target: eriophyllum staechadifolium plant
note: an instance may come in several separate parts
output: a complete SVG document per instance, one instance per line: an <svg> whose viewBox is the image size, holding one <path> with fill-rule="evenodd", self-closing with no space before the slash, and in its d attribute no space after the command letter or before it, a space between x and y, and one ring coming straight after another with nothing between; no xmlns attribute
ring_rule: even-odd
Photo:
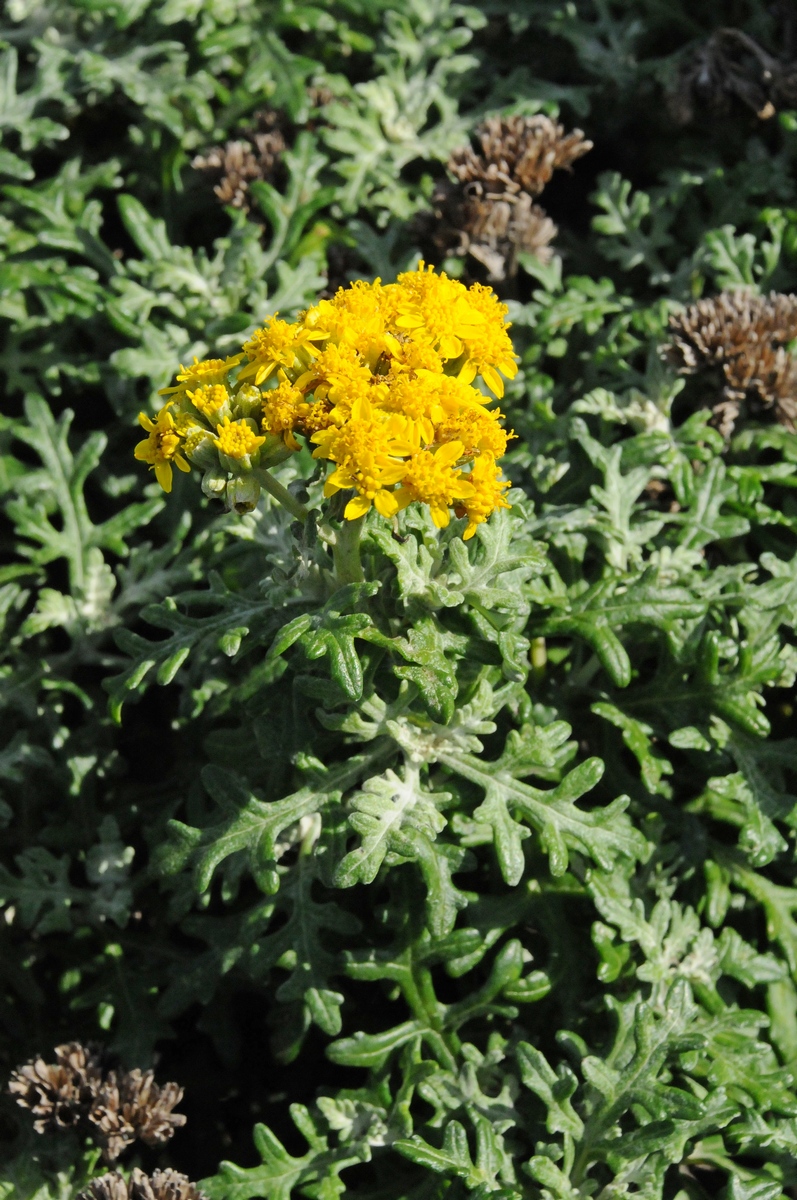
<svg viewBox="0 0 797 1200"><path fill-rule="evenodd" d="M332 0L328 3L100 0L80 6L12 0L2 36L1 367L7 398L0 424L2 676L0 922L0 1054L8 1071L25 1056L51 1064L53 1046L102 1040L126 1071L153 1066L185 1091L186 1124L159 1153L113 1185L122 1197L175 1166L216 1200L376 1198L780 1200L797 1184L797 890L794 885L797 504L792 351L797 197L789 5L653 4ZM26 1139L31 1115L7 1106L0 1127L5 1200L68 1200L100 1167L74 1131ZM455 282L489 278L509 308L511 353L490 294ZM576 126L594 148L549 177ZM443 303L423 309L418 257L438 264L424 283ZM131 462L136 412L147 410L138 468ZM400 284L337 286L372 273ZM540 206L530 181L549 167ZM103 1120L131 1118L103 1099ZM224 178L193 169L216 158ZM680 126L666 98L679 92Z"/></svg>

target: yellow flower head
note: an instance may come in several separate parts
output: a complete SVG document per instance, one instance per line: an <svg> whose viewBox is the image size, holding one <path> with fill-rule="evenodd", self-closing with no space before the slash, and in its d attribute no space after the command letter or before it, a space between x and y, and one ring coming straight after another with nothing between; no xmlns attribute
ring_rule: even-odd
<svg viewBox="0 0 797 1200"><path fill-rule="evenodd" d="M335 422L332 409L326 401L320 400L305 405L297 421L296 428L301 434L308 438L312 438L315 434L331 427Z"/></svg>
<svg viewBox="0 0 797 1200"><path fill-rule="evenodd" d="M405 464L393 455L391 420L381 419L373 414L366 402L359 402L352 418L340 427L333 426L314 435L312 439L318 445L313 457L329 459L337 464L336 470L326 479L324 492L328 497L343 489L354 489L359 494L347 504L345 515L349 520L365 514L373 503L380 515L391 516L397 511L397 502L390 488L402 478Z"/></svg>
<svg viewBox="0 0 797 1200"><path fill-rule="evenodd" d="M512 432L508 432L499 424L502 414L498 411L491 411L474 405L453 415L448 416L436 427L436 440L442 444L459 439L464 445L463 458L470 459L481 454L487 454L496 460L505 453L508 440L516 435Z"/></svg>
<svg viewBox="0 0 797 1200"><path fill-rule="evenodd" d="M357 281L349 287L339 289L332 300L322 301L305 314L305 324L309 327L324 332L334 344L344 343L357 348L362 358L372 370L386 347L386 333L392 308L390 287L383 287L379 279L371 283Z"/></svg>
<svg viewBox="0 0 797 1200"><path fill-rule="evenodd" d="M347 343L338 345L333 343L326 346L317 356L308 370L296 380L296 386L314 394L316 400L328 399L333 405L342 404L348 413L357 399L371 399L372 373L355 348Z"/></svg>
<svg viewBox="0 0 797 1200"><path fill-rule="evenodd" d="M467 538L496 508L505 507L504 492L508 486L496 464L513 434L502 428L502 413L487 408L488 397L473 384L478 375L497 397L518 370L506 322L507 310L488 286L469 287L421 263L417 270L403 273L395 284L357 282L318 302L291 322L274 315L244 343L241 354L225 359L209 359L181 368L176 385L164 390L172 397L155 422L143 417L149 437L136 448L137 456L152 465L163 487L171 487L172 465L187 471L186 454L208 473L202 487L214 489L219 456L235 495L253 494L251 468L301 449L301 436L313 445L313 457L330 463L323 494L350 491L344 517L355 520L373 507L386 518L413 502L428 505L437 527L447 526L452 512L468 517Z"/></svg>
<svg viewBox="0 0 797 1200"><path fill-rule="evenodd" d="M213 440L219 452L232 459L240 460L255 453L265 441L265 436L257 436L252 422L245 420L232 421L226 416L217 428L217 437Z"/></svg>
<svg viewBox="0 0 797 1200"><path fill-rule="evenodd" d="M148 464L155 471L156 479L164 491L170 493L172 486L172 462L182 472L190 472L190 466L181 453L181 433L170 411L171 404L167 404L160 410L154 422L146 413L139 413L139 424L148 434L147 438L137 444L134 451L135 458Z"/></svg>
<svg viewBox="0 0 797 1200"><path fill-rule="evenodd" d="M505 319L508 311L507 306L499 301L492 289L476 283L469 290L469 301L474 311L479 312L483 320L464 336L464 347L467 358L460 372L462 382L470 383L479 374L494 395L500 399L504 393L504 384L498 372L509 378L514 378L518 370L516 358L508 331L509 326Z"/></svg>
<svg viewBox="0 0 797 1200"><path fill-rule="evenodd" d="M160 395L174 395L176 399L197 388L222 384L226 382L229 372L240 363L243 355L239 354L225 359L212 359L200 361L196 357L189 367L181 366L177 376L177 385L161 389Z"/></svg>
<svg viewBox="0 0 797 1200"><path fill-rule="evenodd" d="M433 268L425 269L422 262L417 271L399 275L396 326L415 340L431 347L445 360L457 359L464 353L466 340L474 337L485 318L471 302L468 289L461 282L449 278L443 273L436 275Z"/></svg>
<svg viewBox="0 0 797 1200"><path fill-rule="evenodd" d="M476 459L468 479L471 486L471 494L464 498L461 507L457 511L457 515L467 515L469 523L463 535L464 540L470 539L474 534L478 525L483 522L497 509L511 507L504 497L503 492L510 487L509 481L500 479L501 471L489 454Z"/></svg>
<svg viewBox="0 0 797 1200"><path fill-rule="evenodd" d="M443 378L430 373L417 376L406 373L392 379L382 402L382 407L387 411L400 414L406 419L404 426L410 445L406 452L410 453L422 445L431 444L435 439L435 422L444 419L445 414L439 403L439 380Z"/></svg>
<svg viewBox="0 0 797 1200"><path fill-rule="evenodd" d="M193 391L186 392L188 397L199 413L206 417L211 418L229 401L229 394L226 387L222 384L204 385Z"/></svg>
<svg viewBox="0 0 797 1200"><path fill-rule="evenodd" d="M284 372L280 372L280 381L278 385L264 393L262 427L264 434L281 435L285 443L293 451L301 449L293 431L309 412L310 408L302 391L288 380Z"/></svg>
<svg viewBox="0 0 797 1200"><path fill-rule="evenodd" d="M445 528L450 522L450 506L471 496L473 492L473 486L463 479L461 471L453 466L462 455L464 448L461 442L451 442L432 452L424 449L416 452L406 464L401 486L395 494L399 509L415 501L429 505L435 526Z"/></svg>
<svg viewBox="0 0 797 1200"><path fill-rule="evenodd" d="M264 329L256 330L242 348L250 362L241 370L239 378L244 380L254 376L254 384L259 386L278 366L288 371L298 368L304 369L316 354L315 342L326 338L327 334L322 330L313 329L297 323L290 323L277 318L276 314L265 323Z"/></svg>
<svg viewBox="0 0 797 1200"><path fill-rule="evenodd" d="M441 357L431 346L418 343L409 339L404 332L399 336L389 333L386 336L386 358L391 374L396 375L405 372L427 371L440 375L443 370L443 362Z"/></svg>

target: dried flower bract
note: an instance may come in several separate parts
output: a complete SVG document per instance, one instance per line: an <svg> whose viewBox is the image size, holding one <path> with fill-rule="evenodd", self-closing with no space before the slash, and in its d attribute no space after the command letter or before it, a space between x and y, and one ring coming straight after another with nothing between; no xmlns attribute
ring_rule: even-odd
<svg viewBox="0 0 797 1200"><path fill-rule="evenodd" d="M592 148L592 143L585 139L583 132L577 129L568 134L561 124L542 114L529 117L518 116L489 118L476 130L481 153L468 146L453 153L448 162L449 171L463 184L478 182L488 187L490 191L524 191L533 196L539 195L550 180L556 169L567 168Z"/></svg>
<svg viewBox="0 0 797 1200"><path fill-rule="evenodd" d="M670 319L671 340L663 349L666 358L681 374L691 374L712 366L721 368L724 379L722 399L714 405L715 420L722 434L729 437L745 401L772 411L777 421L793 431L797 422L797 363L787 347L797 336L797 296L771 293L769 297L739 290L722 292L718 297L701 300Z"/></svg>

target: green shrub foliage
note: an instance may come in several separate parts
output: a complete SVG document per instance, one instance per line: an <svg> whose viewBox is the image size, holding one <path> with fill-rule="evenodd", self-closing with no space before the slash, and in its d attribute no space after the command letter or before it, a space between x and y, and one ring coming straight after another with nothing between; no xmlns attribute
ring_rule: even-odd
<svg viewBox="0 0 797 1200"><path fill-rule="evenodd" d="M788 76L794 21L787 5L588 0L405 0L7 0L0 43L0 312L2 545L0 1048L4 1071L60 1042L102 1040L126 1068L152 1066L186 1087L187 1129L135 1162L185 1171L212 1200L333 1200L345 1191L364 1200L647 1198L777 1200L797 1188L797 740L793 732L797 659L797 434L752 399L726 440L711 419L723 382L710 369L683 380L663 355L669 316L724 289L791 292L797 269L797 120L782 89L768 100L754 53L705 48L718 29L732 24ZM521 370L501 404L517 434L506 460L512 500L467 542L411 507L392 525L371 512L362 537L365 582L339 584L323 542L265 496L250 515L226 514L183 475L168 498L132 458L138 410L153 411L181 361L231 353L273 311L290 319L327 288L434 260L434 187L485 115L540 112L583 130L595 148L550 184L541 202L560 227L549 262L521 252L517 275L495 285L508 303ZM104 1166L74 1134L34 1136L26 1113L3 1101L1 1200L68 1200ZM249 210L221 205L193 157L246 136L260 110L277 111L286 146L275 169L249 182ZM276 471L299 496L314 467L307 452ZM696 84L695 55L712 53L716 96ZM475 265L455 251L437 265L462 276Z"/></svg>

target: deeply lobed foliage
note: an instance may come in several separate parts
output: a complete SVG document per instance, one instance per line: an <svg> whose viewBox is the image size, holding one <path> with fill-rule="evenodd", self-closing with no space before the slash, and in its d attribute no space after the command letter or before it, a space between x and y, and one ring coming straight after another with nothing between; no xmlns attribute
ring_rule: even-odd
<svg viewBox="0 0 797 1200"><path fill-rule="evenodd" d="M131 1071L162 1058L165 1076L186 1086L187 1128L143 1167L177 1167L213 1200L303 1197L585 1197L593 1194L774 1200L797 1186L797 888L795 882L796 435L750 397L729 440L711 417L725 382L704 370L685 381L662 356L671 317L706 295L794 291L796 122L788 110L759 118L743 104L718 117L690 90L694 122L679 127L670 102L711 33L731 22L788 66L788 15L756 5L594 4L364 0L298 5L285 0L94 0L76 5L12 0L4 17L0 114L4 412L0 429L4 515L1 818L3 822L0 1049L6 1069L65 1040L103 1038ZM326 541L265 496L249 514L221 513L180 473L168 498L131 458L139 409L155 414L181 361L231 356L277 311L288 321L355 277L394 279L423 255L435 183L486 115L540 112L583 129L595 149L545 189L545 206L560 227L558 253L546 263L523 251L505 290L519 370L501 402L517 435L504 461L516 487L467 542L420 507L364 518L361 579L345 581ZM4 1120L3 1197L72 1198L105 1168L69 1133L36 1140L9 1102ZM282 112L287 145L278 174L248 182L249 210L222 207L191 159L238 136L264 104ZM288 494L303 502L314 465L306 448L275 470ZM437 264L453 277L471 267L455 257Z"/></svg>

